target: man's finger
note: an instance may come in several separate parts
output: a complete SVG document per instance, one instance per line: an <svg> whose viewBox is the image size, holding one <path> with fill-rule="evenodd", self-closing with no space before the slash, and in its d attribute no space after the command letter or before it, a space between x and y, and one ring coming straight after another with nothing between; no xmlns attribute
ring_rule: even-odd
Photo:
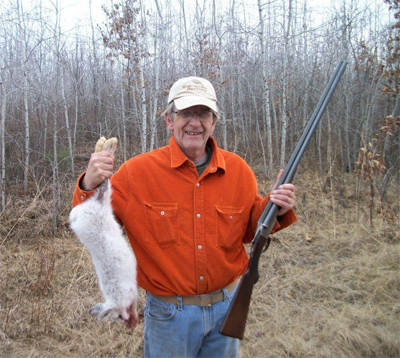
<svg viewBox="0 0 400 358"><path fill-rule="evenodd" d="M276 181L273 187L273 189L276 189L277 186L279 181L281 178L284 172L283 168L282 170L281 168L280 170L277 177Z"/></svg>

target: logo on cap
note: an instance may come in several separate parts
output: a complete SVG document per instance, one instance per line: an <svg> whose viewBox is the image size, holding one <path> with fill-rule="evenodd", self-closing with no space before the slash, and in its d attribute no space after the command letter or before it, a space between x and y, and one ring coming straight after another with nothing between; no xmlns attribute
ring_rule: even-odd
<svg viewBox="0 0 400 358"><path fill-rule="evenodd" d="M201 85L187 84L182 87L188 91L200 91L207 92L207 88L205 86Z"/></svg>

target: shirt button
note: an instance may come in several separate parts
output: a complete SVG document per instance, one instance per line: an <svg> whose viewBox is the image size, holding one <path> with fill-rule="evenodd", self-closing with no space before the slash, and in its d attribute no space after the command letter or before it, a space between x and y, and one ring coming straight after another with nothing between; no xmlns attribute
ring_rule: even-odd
<svg viewBox="0 0 400 358"><path fill-rule="evenodd" d="M165 212L163 211L161 211L161 215L165 215Z"/></svg>
<svg viewBox="0 0 400 358"><path fill-rule="evenodd" d="M197 214L196 216L197 218L201 218L201 214Z"/></svg>
<svg viewBox="0 0 400 358"><path fill-rule="evenodd" d="M81 200L84 200L84 196L82 194L80 197Z"/></svg>
<svg viewBox="0 0 400 358"><path fill-rule="evenodd" d="M202 245L198 245L198 249L201 250L202 250Z"/></svg>
<svg viewBox="0 0 400 358"><path fill-rule="evenodd" d="M196 186L199 187L200 187L200 183L197 183Z"/></svg>
<svg viewBox="0 0 400 358"><path fill-rule="evenodd" d="M200 281L203 281L205 279L203 278L205 277L201 276L199 277Z"/></svg>

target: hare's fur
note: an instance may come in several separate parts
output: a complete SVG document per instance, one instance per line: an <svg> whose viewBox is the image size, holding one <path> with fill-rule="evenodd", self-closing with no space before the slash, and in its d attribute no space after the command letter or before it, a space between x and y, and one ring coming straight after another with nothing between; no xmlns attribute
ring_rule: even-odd
<svg viewBox="0 0 400 358"><path fill-rule="evenodd" d="M122 231L113 214L111 203L111 186L108 179L97 190L95 194L83 203L73 208L69 216L70 226L80 240L88 249L93 261L105 302L96 304L89 312L100 320L107 318L119 322L123 321L135 326L138 322L136 307L138 295L136 276L136 260L132 250L124 238Z"/></svg>

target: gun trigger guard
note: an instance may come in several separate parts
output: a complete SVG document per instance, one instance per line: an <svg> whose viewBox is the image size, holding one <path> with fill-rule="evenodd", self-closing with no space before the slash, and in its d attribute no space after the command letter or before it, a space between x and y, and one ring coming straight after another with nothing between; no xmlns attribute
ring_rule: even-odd
<svg viewBox="0 0 400 358"><path fill-rule="evenodd" d="M262 254L263 253L268 249L269 245L270 245L271 239L269 236L262 250Z"/></svg>

